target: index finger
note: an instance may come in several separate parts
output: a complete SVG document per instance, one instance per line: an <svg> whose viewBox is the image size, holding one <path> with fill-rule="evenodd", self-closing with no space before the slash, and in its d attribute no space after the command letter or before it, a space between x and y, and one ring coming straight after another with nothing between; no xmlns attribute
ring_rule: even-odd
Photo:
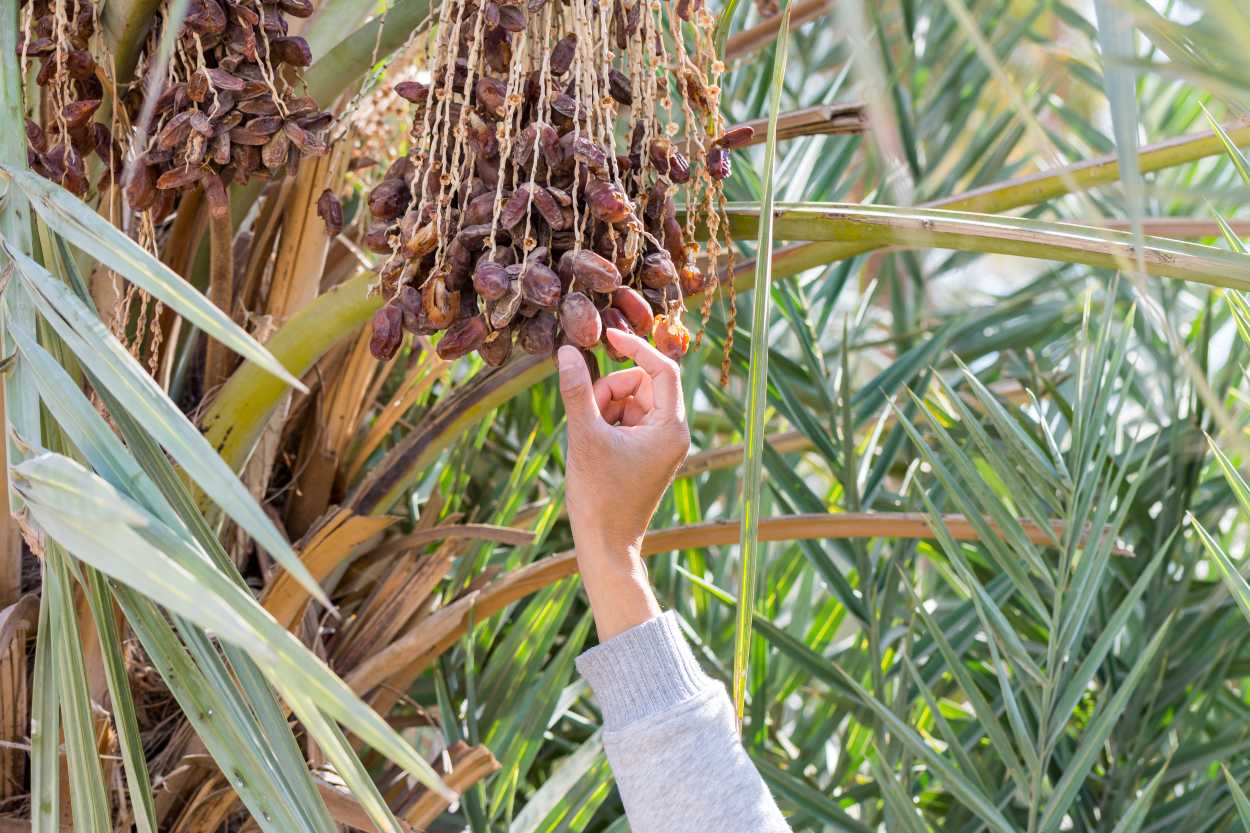
<svg viewBox="0 0 1250 833"><path fill-rule="evenodd" d="M624 400L631 396L640 397L649 405L653 404L651 377L640 367L634 366L608 374L595 381L593 385L595 396L602 412L612 400Z"/></svg>
<svg viewBox="0 0 1250 833"><path fill-rule="evenodd" d="M645 340L636 335L612 328L606 331L608 340L622 354L630 358L652 378L656 409L664 414L681 420L683 407L680 377L677 364L671 359L661 353Z"/></svg>

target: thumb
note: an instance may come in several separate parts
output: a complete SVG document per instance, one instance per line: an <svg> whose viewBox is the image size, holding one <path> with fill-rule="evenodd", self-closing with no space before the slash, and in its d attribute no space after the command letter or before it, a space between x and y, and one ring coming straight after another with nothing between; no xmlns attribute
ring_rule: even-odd
<svg viewBox="0 0 1250 833"><path fill-rule="evenodd" d="M570 428L583 429L588 428L601 418L595 399L590 375L584 359L577 348L566 345L559 348L557 355L557 362L560 380L560 390Z"/></svg>

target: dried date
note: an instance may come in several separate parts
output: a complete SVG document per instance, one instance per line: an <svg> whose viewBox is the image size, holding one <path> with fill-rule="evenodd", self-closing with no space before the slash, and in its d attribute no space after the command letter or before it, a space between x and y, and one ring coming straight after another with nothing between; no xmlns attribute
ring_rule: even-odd
<svg viewBox="0 0 1250 833"><path fill-rule="evenodd" d="M625 316L620 310L614 307L610 307L601 311L600 315L602 320L603 328L602 342L608 355L615 361L625 361L626 357L617 350L608 339L607 332L610 328L633 334L634 330Z"/></svg>
<svg viewBox="0 0 1250 833"><path fill-rule="evenodd" d="M489 332L488 324L480 314L457 321L449 327L437 345L436 352L443 360L452 360L466 355L482 346Z"/></svg>
<svg viewBox="0 0 1250 833"><path fill-rule="evenodd" d="M615 184L592 178L585 186L585 193L590 213L597 219L614 225L623 223L633 217L632 206L625 192Z"/></svg>
<svg viewBox="0 0 1250 833"><path fill-rule="evenodd" d="M506 363L511 354L513 346L513 335L510 329L498 330L493 338L488 338L478 349L478 353L486 364L492 367L499 367Z"/></svg>
<svg viewBox="0 0 1250 833"><path fill-rule="evenodd" d="M602 322L599 313L592 300L582 292L572 291L564 298L560 305L560 325L566 339L571 343L583 348L589 348L598 343L602 335Z"/></svg>
<svg viewBox="0 0 1250 833"><path fill-rule="evenodd" d="M478 262L473 273L473 285L479 296L489 301L498 300L508 293L510 285L510 280L505 267L484 256Z"/></svg>
<svg viewBox="0 0 1250 833"><path fill-rule="evenodd" d="M621 274L613 263L600 255L587 249L576 251L570 250L561 257L559 268L562 276L567 275L571 277L574 286L587 289L594 292L607 293L614 291L623 284Z"/></svg>
<svg viewBox="0 0 1250 833"><path fill-rule="evenodd" d="M681 359L689 349L690 339L690 332L676 315L671 316L662 314L655 317L652 332L652 339L657 349L663 354L676 361Z"/></svg>
<svg viewBox="0 0 1250 833"><path fill-rule="evenodd" d="M640 274L643 284L649 288L660 289L671 284L678 279L677 270L669 254L665 252L656 252L646 255L643 259Z"/></svg>
<svg viewBox="0 0 1250 833"><path fill-rule="evenodd" d="M521 287L524 300L542 309L555 309L560 302L561 284L558 275L546 265L533 258L525 263L521 272Z"/></svg>
<svg viewBox="0 0 1250 833"><path fill-rule="evenodd" d="M389 305L377 310L372 320L372 332L370 340L370 352L377 360L389 360L396 354L403 341L403 312L399 307Z"/></svg>
<svg viewBox="0 0 1250 833"><path fill-rule="evenodd" d="M539 312L533 317L524 319L518 326L517 343L524 352L534 355L551 355L556 349L556 334L558 323L556 317L550 312L544 310Z"/></svg>
<svg viewBox="0 0 1250 833"><path fill-rule="evenodd" d="M343 223L343 215L341 202L331 189L327 188L322 193L318 199L316 206L317 214L325 224L327 232L331 237L335 237L342 231Z"/></svg>
<svg viewBox="0 0 1250 833"><path fill-rule="evenodd" d="M567 73L573 61L576 52L577 38L576 34L568 34L557 42L551 53L550 62L550 70L554 76L559 77Z"/></svg>
<svg viewBox="0 0 1250 833"><path fill-rule="evenodd" d="M651 333L654 322L654 316L649 302L636 290L630 287L621 287L612 295L612 306L622 312L635 332L647 334Z"/></svg>
<svg viewBox="0 0 1250 833"><path fill-rule="evenodd" d="M711 147L707 153L707 166L709 175L712 179L720 181L728 178L731 173L731 160L729 151L722 147Z"/></svg>

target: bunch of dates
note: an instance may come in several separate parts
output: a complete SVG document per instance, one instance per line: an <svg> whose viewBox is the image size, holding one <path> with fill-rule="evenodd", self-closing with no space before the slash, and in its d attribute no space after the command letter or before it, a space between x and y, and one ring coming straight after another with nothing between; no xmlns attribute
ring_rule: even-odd
<svg viewBox="0 0 1250 833"><path fill-rule="evenodd" d="M20 32L15 57L33 66L37 59L39 67L34 79L52 109L45 127L29 119L25 122L29 167L37 173L59 184L78 196L84 196L89 186L85 158L95 152L107 167L98 186L102 190L121 170L123 154L107 126L92 120L102 101L104 89L99 77L96 62L90 51L90 41L95 29L96 12L90 0L30 0L22 6L21 17L28 21L29 35Z"/></svg>
<svg viewBox="0 0 1250 833"><path fill-rule="evenodd" d="M311 50L303 37L288 35L287 16L305 18L315 11L311 0L191 0L177 47L188 60L175 62L176 80L163 88L154 104L151 139L126 187L127 199L134 210L151 210L157 221L173 210L178 194L201 186L211 211L228 211L227 185L294 171L303 156L320 156L327 151L326 134L332 121L332 114L320 110L313 98L293 94L300 71L312 62ZM128 110L137 118L142 109L145 81L138 82L127 99Z"/></svg>
<svg viewBox="0 0 1250 833"><path fill-rule="evenodd" d="M427 336L441 332L436 353L448 361L476 351L489 366L502 366L516 350L547 356L566 343L588 351L600 343L619 361L604 334L610 327L651 338L659 350L676 360L687 352L692 338L682 319L686 298L703 290L706 282L676 211L675 191L695 179L710 189L729 175L729 150L751 140L750 127L729 131L692 152L660 126L655 110L657 73L619 70L612 58L654 50L658 66L662 47L645 0L556 4L558 20L579 24L557 29L543 0L525 4L444 0L444 27L459 14L461 41L434 49L429 85L407 80L395 92L414 104L414 153L395 162L367 197L373 223L363 241L370 250L390 255L380 270L381 291L388 300L372 320L371 351L379 360L394 357L408 332ZM714 119L714 102L702 94L701 79L693 71L672 73L702 121ZM619 112L627 141L614 148L614 115Z"/></svg>

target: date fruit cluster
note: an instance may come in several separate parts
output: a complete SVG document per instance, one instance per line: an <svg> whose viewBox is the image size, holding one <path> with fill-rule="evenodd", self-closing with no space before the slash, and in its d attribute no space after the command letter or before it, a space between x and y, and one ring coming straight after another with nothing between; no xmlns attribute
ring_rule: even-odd
<svg viewBox="0 0 1250 833"><path fill-rule="evenodd" d="M371 348L378 359L392 358L408 333L440 334L436 352L449 361L476 351L489 366L503 365L515 350L546 356L565 343L587 350L604 341L604 329L614 327L651 338L659 349L676 360L688 350L691 336L682 319L686 299L707 284L693 239L696 223L721 207L720 182L729 175L729 149L751 138L741 130L722 132L717 102L719 62L686 50L683 22L710 23L698 0L529 0L523 4L490 0L443 0L425 79L399 83L395 91L413 104L412 152L394 163L367 197L372 224L363 241L368 248L389 256L380 270L380 290L389 301L374 315ZM679 219L676 197L684 195L686 218ZM710 51L710 36L696 41Z"/></svg>
<svg viewBox="0 0 1250 833"><path fill-rule="evenodd" d="M303 37L288 35L287 17L308 17L315 11L311 0L191 0L179 37L173 66L174 82L165 84L154 103L151 138L125 189L131 208L151 211L157 221L171 211L179 194L201 186L211 211L228 211L227 185L294 171L303 156L320 156L327 151L326 135L333 116L320 110L313 98L293 94L301 70L312 62L311 50ZM142 112L144 83L140 82L127 97L127 108L135 119Z"/></svg>
<svg viewBox="0 0 1250 833"><path fill-rule="evenodd" d="M92 120L102 101L104 90L95 60L90 51L90 41L95 30L96 11L89 0L29 0L20 8L23 25L16 47L16 59L25 65L40 62L34 79L48 103L46 127L29 119L25 122L29 167L37 173L59 184L79 197L85 195L89 184L85 158L94 153L104 162L106 169L99 187L107 187L110 175L119 174L122 163L122 153L107 126Z"/></svg>

